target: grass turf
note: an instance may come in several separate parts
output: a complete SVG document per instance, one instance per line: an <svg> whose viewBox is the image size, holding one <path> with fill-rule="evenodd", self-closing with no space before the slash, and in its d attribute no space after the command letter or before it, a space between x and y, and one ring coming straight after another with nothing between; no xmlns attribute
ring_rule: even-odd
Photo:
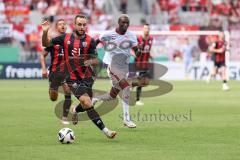
<svg viewBox="0 0 240 160"><path fill-rule="evenodd" d="M123 127L121 117L122 110L120 105L113 111L102 117L106 126L119 132L115 140L108 140L92 123L91 121L81 122L76 126L68 126L74 130L76 138L75 143L70 145L63 145L58 142L57 137L57 132L63 127L54 114L54 106L58 102L51 102L48 97L48 82L42 80L26 81L27 80L18 81L13 80L5 81L1 80L0 85L0 159L5 160L22 160L47 159L52 160L67 159L71 160L80 159L84 160L93 159L112 159L116 160L120 159L155 160L231 160L238 160L240 156L240 84L236 81L230 81L231 90L227 92L221 91L221 82L216 81L209 84L199 81L184 81L172 82L174 89L169 93L160 97L148 98L143 98L145 105L142 107L131 106L131 113L137 125L137 129L130 129ZM98 80L93 88L101 89L105 86L104 90L108 90L109 81ZM154 114L157 115L157 119L149 117ZM61 94L59 100L64 99ZM159 120L159 112L162 116ZM178 115L182 117L176 119Z"/></svg>

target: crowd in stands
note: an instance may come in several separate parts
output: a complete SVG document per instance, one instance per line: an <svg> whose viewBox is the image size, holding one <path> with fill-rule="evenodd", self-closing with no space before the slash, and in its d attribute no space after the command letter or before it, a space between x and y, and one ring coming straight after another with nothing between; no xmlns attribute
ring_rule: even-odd
<svg viewBox="0 0 240 160"><path fill-rule="evenodd" d="M112 28L114 16L106 12L106 3L110 0L0 0L0 24L11 24L13 31L12 38L8 38L6 35L0 34L0 43L19 43L23 54L21 61L33 62L38 61L38 53L42 51L42 48L40 43L41 33L41 28L40 23L34 23L34 18L30 18L32 13L38 13L36 14L42 17L40 21L47 19L52 22L59 18L63 18L69 22L69 29L71 30L72 15L80 13L84 13L89 19L89 30L104 30ZM182 28L178 28L175 24L187 25L180 22L179 15L185 12L200 12L209 14L209 16L213 18L212 24L222 25L222 23L218 21L218 17L225 17L225 18L229 24L239 24L240 20L240 0L135 0L137 1L144 14L152 16L160 12L168 15L168 24L171 25L170 29L177 30ZM120 13L128 13L129 7L129 0L120 0L117 7ZM189 28L199 29L202 27L200 26L194 26ZM0 28L2 32L4 30Z"/></svg>
<svg viewBox="0 0 240 160"><path fill-rule="evenodd" d="M103 30L107 29L112 26L112 16L105 14L105 11L104 7L106 0L0 0L0 24L12 24L12 38L8 38L9 34L4 35L0 34L0 44L8 44L17 43L21 48L21 56L20 61L29 62L37 62L39 54L43 49L40 42L41 36L41 21L47 20L53 24L56 19L63 18L68 22L70 31L72 28L72 19L73 15L81 13L85 14L89 18L90 28L97 30ZM10 25L6 26L1 26L1 32L3 32L3 27L5 27L4 30L11 29ZM33 23L36 18L40 19L40 23ZM31 18L31 13L38 13L32 19Z"/></svg>

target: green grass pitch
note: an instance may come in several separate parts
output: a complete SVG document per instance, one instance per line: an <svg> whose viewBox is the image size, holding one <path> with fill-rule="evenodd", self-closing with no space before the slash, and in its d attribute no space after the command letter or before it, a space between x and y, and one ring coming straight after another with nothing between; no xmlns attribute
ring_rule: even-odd
<svg viewBox="0 0 240 160"><path fill-rule="evenodd" d="M141 160L240 160L240 82L236 81L230 81L231 90L227 92L221 91L221 81L212 82L208 85L202 81L184 81L172 82L174 89L169 93L158 97L150 98L142 98L145 103L144 107L131 106L131 113L135 115L134 119L137 125L137 129L130 129L123 127L121 117L122 109L120 103L116 109L108 114L104 115L102 118L107 127L116 130L118 134L115 140L108 140L90 121L80 122L77 126L69 125L75 132L76 139L74 144L66 145L60 144L57 139L57 133L63 127L54 114L54 106L58 102L51 102L48 97L48 82L45 80L27 80L16 81L12 80L6 81L0 80L0 160L58 160L63 159L72 160L105 159L124 160L128 159ZM159 111L163 115L182 115L179 120L173 119L154 119L150 120L149 115L154 114L159 115ZM102 86L107 86L103 89L108 91L109 81L97 80L94 88L102 89ZM135 117L139 112L142 117ZM60 100L64 99L62 95L58 99Z"/></svg>

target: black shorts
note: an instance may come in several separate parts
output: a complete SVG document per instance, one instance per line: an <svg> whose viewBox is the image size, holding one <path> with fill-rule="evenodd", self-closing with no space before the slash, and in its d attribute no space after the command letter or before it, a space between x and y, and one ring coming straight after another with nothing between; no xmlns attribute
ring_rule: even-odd
<svg viewBox="0 0 240 160"><path fill-rule="evenodd" d="M220 68L224 66L226 66L225 63L225 61L218 62L214 61L214 66L218 68Z"/></svg>
<svg viewBox="0 0 240 160"><path fill-rule="evenodd" d="M136 73L137 77L151 78L151 71L149 70L138 70Z"/></svg>
<svg viewBox="0 0 240 160"><path fill-rule="evenodd" d="M93 95L92 89L93 83L94 85L94 80L91 78L83 78L85 79L71 81L71 80L67 82L71 90L75 97L79 99L80 97L86 93L88 94L91 99Z"/></svg>
<svg viewBox="0 0 240 160"><path fill-rule="evenodd" d="M49 85L50 89L57 91L58 91L59 86L60 86L65 83L66 83L66 74L62 72L50 72L49 75Z"/></svg>

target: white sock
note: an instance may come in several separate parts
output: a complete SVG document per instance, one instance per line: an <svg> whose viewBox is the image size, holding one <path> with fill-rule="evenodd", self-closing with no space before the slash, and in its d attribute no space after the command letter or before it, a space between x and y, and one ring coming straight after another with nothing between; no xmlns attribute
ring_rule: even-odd
<svg viewBox="0 0 240 160"><path fill-rule="evenodd" d="M124 121L130 121L129 106L130 91L130 87L129 86L125 88L124 88L122 92L122 99L123 111L123 115Z"/></svg>
<svg viewBox="0 0 240 160"><path fill-rule="evenodd" d="M102 131L106 134L108 133L109 129L105 127Z"/></svg>
<svg viewBox="0 0 240 160"><path fill-rule="evenodd" d="M76 107L78 106L74 106L72 112L75 113L76 113Z"/></svg>

